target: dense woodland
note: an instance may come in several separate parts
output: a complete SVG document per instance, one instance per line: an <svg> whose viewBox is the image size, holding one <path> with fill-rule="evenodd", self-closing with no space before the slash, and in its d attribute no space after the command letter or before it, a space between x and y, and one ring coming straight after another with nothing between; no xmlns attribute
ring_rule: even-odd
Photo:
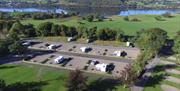
<svg viewBox="0 0 180 91"><path fill-rule="evenodd" d="M35 0L0 0L0 6L3 7L7 6L22 7L39 6L70 6L80 6L97 7L121 7L138 8L179 8L180 1L178 0L37 0L39 1Z"/></svg>

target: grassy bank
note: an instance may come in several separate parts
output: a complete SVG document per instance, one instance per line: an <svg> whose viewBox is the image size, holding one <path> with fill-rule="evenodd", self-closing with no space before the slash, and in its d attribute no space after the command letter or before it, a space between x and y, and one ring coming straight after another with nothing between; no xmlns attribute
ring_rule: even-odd
<svg viewBox="0 0 180 91"><path fill-rule="evenodd" d="M111 21L108 19L106 19L102 22L95 21L93 22L89 22L84 20L80 20L82 19L78 17L74 17L62 19L56 19L38 20L31 20L33 19L22 20L22 21L24 24L31 23L35 25L36 26L43 22L52 22L56 24L63 24L69 26L84 26L90 28L97 26L99 28L97 29L105 28L120 29L124 31L126 35L133 35L138 31L142 29L157 28L161 28L168 32L168 35L172 38L178 30L179 32L180 30L180 25L179 27L180 19L180 15L179 14L173 15L175 17L169 18L161 17L166 21L159 21L154 18L160 15L138 15L130 16L129 18L131 19L136 18L140 20L139 22L127 21L124 20L124 17L116 16L108 17L112 19L112 21ZM80 22L82 23L79 23Z"/></svg>

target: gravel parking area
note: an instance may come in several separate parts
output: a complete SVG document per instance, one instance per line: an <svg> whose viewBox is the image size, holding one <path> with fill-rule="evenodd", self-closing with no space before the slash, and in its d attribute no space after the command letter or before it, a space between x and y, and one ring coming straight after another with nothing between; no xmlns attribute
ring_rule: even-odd
<svg viewBox="0 0 180 91"><path fill-rule="evenodd" d="M116 51L123 51L127 53L128 54L124 57L130 59L135 59L138 55L140 52L141 51L137 48L133 48L121 47L103 46L100 46L88 44L84 44L68 43L52 42L41 42L43 43L36 44L30 47L31 48L37 49L41 49L48 50L47 46L46 48L45 45L46 44L54 44L58 46L59 47L55 50L58 51L62 51L74 53L81 53L85 54L96 55L105 56L114 57L113 53ZM83 52L79 49L82 47L88 47L92 48L92 50L86 53Z"/></svg>
<svg viewBox="0 0 180 91"><path fill-rule="evenodd" d="M29 61L29 62L45 65L51 65L51 66L63 68L68 69L82 69L82 70L94 73L104 73L106 72L97 71L94 65L90 65L88 64L89 60L97 60L100 64L103 63L108 64L113 63L115 66L114 70L112 72L113 75L115 75L119 74L128 63L122 62L120 62L109 60L96 59L83 57L76 56L64 55L53 53L49 53L51 54L47 54L36 56ZM66 62L61 64L58 64L54 62L54 59L58 57L59 56L63 56L66 60ZM85 70L85 66L89 66L86 68Z"/></svg>

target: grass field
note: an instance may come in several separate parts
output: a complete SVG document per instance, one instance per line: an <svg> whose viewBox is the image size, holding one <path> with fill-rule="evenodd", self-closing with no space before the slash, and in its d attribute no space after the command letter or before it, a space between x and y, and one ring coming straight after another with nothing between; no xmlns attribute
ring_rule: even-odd
<svg viewBox="0 0 180 91"><path fill-rule="evenodd" d="M65 86L69 72L68 70L55 69L51 68L36 66L37 65L21 64L10 64L12 65L7 64L5 65L0 65L0 79L2 79L6 81L7 85L14 89L14 88L17 90L9 90L12 91L30 91L28 90L33 88L34 90L30 90L31 91L66 91L66 87ZM105 76L93 74L86 74L88 77L88 84L89 88L94 89L96 89L92 91L129 91L128 89L124 89L121 84L116 84L112 81L106 81L108 80L100 81L96 79L100 78ZM157 65L155 72L153 72L151 80L145 85L145 87L144 91L162 91L160 87L160 84L166 84L179 88L179 84L171 83L173 82L165 81L162 77L162 76L167 75L163 69L162 71L162 67L165 65L159 65L158 67ZM168 74L169 75L180 78L180 75L178 75ZM180 67L179 65L177 68L178 70ZM35 90L38 88L40 90ZM17 83L20 82L21 82L21 84Z"/></svg>
<svg viewBox="0 0 180 91"><path fill-rule="evenodd" d="M66 87L65 86L69 72L70 71L65 70L48 68L46 67L41 67L33 65L29 65L25 64L21 65L17 64L18 65L0 65L0 79L2 79L6 81L7 85L10 85L11 88L16 88L16 90L15 89L11 91L65 91L66 91ZM120 84L114 84L114 82L110 81L99 81L98 78L103 77L102 75L90 74L86 74L88 77L88 84L89 88L93 89L97 89L94 91L128 91L128 90L123 88ZM29 90L28 90L28 86L31 89L33 88L36 89L38 88L42 90ZM13 85L18 82L24 83L22 84ZM22 85L26 83L27 85ZM112 90L113 89L115 90Z"/></svg>
<svg viewBox="0 0 180 91"><path fill-rule="evenodd" d="M136 18L137 18L142 21L138 22L126 21L122 18L124 17L116 16L111 16L112 21L109 21L109 19L107 19L102 22L95 21L93 22L88 22L77 17L74 17L62 19L56 19L38 20L31 20L33 19L22 20L22 23L27 24L27 23L31 23L35 25L36 26L43 22L48 22L46 21L52 22L56 24L62 24L70 26L85 26L89 28L91 28L96 26L99 28L97 29L105 28L120 29L124 31L126 35L133 35L138 31L142 29L157 28L161 28L168 32L168 35L171 37L173 37L177 31L180 31L180 14L172 15L175 17L170 18L166 18L164 17L162 18L166 20L164 21L158 21L154 18L159 15L136 15L128 17L131 19ZM81 24L77 23L80 22L81 22Z"/></svg>

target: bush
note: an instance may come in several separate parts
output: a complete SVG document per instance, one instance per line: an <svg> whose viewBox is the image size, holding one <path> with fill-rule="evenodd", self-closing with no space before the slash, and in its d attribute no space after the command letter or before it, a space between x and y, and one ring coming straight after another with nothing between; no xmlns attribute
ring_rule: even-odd
<svg viewBox="0 0 180 91"><path fill-rule="evenodd" d="M94 20L94 16L93 15L89 15L88 17L87 15L87 20L88 22L92 22Z"/></svg>
<svg viewBox="0 0 180 91"><path fill-rule="evenodd" d="M161 18L163 17L160 16L155 17L156 20L160 21L164 21L166 20Z"/></svg>
<svg viewBox="0 0 180 91"><path fill-rule="evenodd" d="M163 17L172 18L174 16L170 15L172 14L168 12L164 14L162 14Z"/></svg>
<svg viewBox="0 0 180 91"><path fill-rule="evenodd" d="M104 20L104 16L98 16L96 17L100 23L102 21Z"/></svg>
<svg viewBox="0 0 180 91"><path fill-rule="evenodd" d="M129 21L129 17L127 16L125 17L124 18L125 21Z"/></svg>
<svg viewBox="0 0 180 91"><path fill-rule="evenodd" d="M112 21L112 18L110 18L109 21Z"/></svg>
<svg viewBox="0 0 180 91"><path fill-rule="evenodd" d="M142 21L137 18L133 18L133 19L130 20L136 22Z"/></svg>

